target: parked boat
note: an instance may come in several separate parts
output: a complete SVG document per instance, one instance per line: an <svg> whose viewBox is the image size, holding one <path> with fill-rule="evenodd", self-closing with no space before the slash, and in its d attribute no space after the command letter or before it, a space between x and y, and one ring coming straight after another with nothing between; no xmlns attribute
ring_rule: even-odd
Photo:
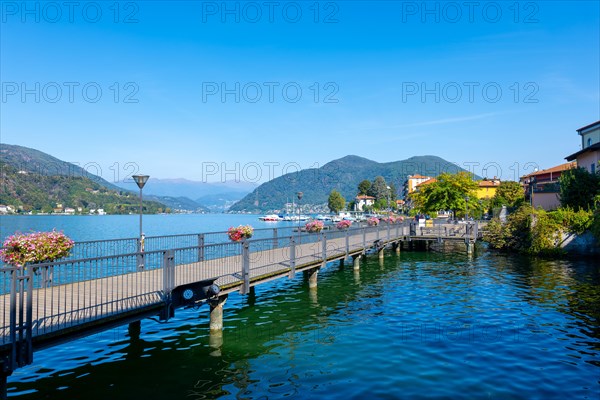
<svg viewBox="0 0 600 400"><path fill-rule="evenodd" d="M269 214L271 215L267 215L259 217L259 220L264 221L271 222L275 222L284 220L283 218L278 215L274 214Z"/></svg>

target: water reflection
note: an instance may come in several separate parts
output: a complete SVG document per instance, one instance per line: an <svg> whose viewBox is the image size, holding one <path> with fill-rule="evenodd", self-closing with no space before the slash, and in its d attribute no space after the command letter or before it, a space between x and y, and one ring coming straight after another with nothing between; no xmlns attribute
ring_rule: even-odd
<svg viewBox="0 0 600 400"><path fill-rule="evenodd" d="M592 262L546 261L484 253L471 259L464 254L404 253L398 257L389 255L382 264L376 257L368 257L359 270L338 268L334 264L320 272L318 292L299 279L266 285L247 297L231 296L224 313L225 331L216 335L208 335L208 309L178 310L177 318L163 325L145 320L139 338L132 331L129 338L124 333L111 346L101 347L92 339L80 341L71 355L62 360L55 348L36 355L36 365L17 371L9 383L12 393L37 390L18 398L154 399L165 398L213 398L224 397L257 398L290 396L315 397L324 389L340 398L357 397L356 387L346 383L360 381L364 390L377 392L378 384L406 388L407 398L415 390L429 390L434 397L462 397L466 386L478 393L506 390L496 397L555 397L559 393L575 397L600 388L598 381L600 345L598 305L600 301L600 274ZM362 375L364 368L348 368L368 361L370 367L366 373L378 375L378 381ZM565 383L558 382L555 376L562 376ZM85 359L74 360L87 352ZM431 379L439 383L431 388ZM477 382L468 381L477 375Z"/></svg>

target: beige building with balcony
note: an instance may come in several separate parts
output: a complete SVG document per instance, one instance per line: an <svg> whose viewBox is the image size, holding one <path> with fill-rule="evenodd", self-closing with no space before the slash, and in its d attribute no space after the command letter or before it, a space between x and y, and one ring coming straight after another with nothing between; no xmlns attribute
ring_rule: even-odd
<svg viewBox="0 0 600 400"><path fill-rule="evenodd" d="M600 154L600 121L598 121L576 130L581 137L582 142L581 143L582 149L564 158L568 161L576 161L578 167L586 169L589 173L595 173L599 170Z"/></svg>

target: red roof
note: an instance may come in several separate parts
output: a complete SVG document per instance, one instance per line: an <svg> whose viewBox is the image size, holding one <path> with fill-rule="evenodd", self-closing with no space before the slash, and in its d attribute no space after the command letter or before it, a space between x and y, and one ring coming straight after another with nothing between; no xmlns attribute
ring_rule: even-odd
<svg viewBox="0 0 600 400"><path fill-rule="evenodd" d="M498 180L483 180L478 182L478 186L481 187L497 187L500 185L500 181Z"/></svg>
<svg viewBox="0 0 600 400"><path fill-rule="evenodd" d="M430 184L437 181L437 179L435 178L431 178L427 180L421 183L415 186L417 187Z"/></svg>
<svg viewBox="0 0 600 400"><path fill-rule="evenodd" d="M552 173L561 172L572 169L577 167L577 163L575 162L571 162L563 164L557 166L542 170L531 173L522 177L523 178L542 175Z"/></svg>

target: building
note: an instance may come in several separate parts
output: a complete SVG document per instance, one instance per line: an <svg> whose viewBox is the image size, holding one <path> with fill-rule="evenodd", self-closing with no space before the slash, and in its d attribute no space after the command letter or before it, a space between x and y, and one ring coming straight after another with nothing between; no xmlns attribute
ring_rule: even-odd
<svg viewBox="0 0 600 400"><path fill-rule="evenodd" d="M417 174L415 175L409 175L407 179L406 189L406 193L407 195L415 191L418 185L434 178Z"/></svg>
<svg viewBox="0 0 600 400"><path fill-rule="evenodd" d="M581 150L578 151L564 158L569 162L576 161L578 166L585 169L591 173L595 173L598 171L600 159L600 120L576 130L581 137Z"/></svg>
<svg viewBox="0 0 600 400"><path fill-rule="evenodd" d="M372 206L375 202L375 198L371 196L365 195L357 195L355 199L355 211L365 211L363 210L365 206Z"/></svg>
<svg viewBox="0 0 600 400"><path fill-rule="evenodd" d="M431 178L429 177L428 179L421 182L416 185L414 191L418 192L420 189L421 188L432 183L437 182L437 179L435 178Z"/></svg>
<svg viewBox="0 0 600 400"><path fill-rule="evenodd" d="M559 190L559 178L563 172L577 167L577 162L571 162L531 173L520 178L520 183L524 186L526 200L536 208L540 207L546 210L552 210L560 207Z"/></svg>
<svg viewBox="0 0 600 400"><path fill-rule="evenodd" d="M492 179L484 179L478 182L478 188L476 194L478 199L491 199L495 194L497 189L500 185L501 181L495 177Z"/></svg>

